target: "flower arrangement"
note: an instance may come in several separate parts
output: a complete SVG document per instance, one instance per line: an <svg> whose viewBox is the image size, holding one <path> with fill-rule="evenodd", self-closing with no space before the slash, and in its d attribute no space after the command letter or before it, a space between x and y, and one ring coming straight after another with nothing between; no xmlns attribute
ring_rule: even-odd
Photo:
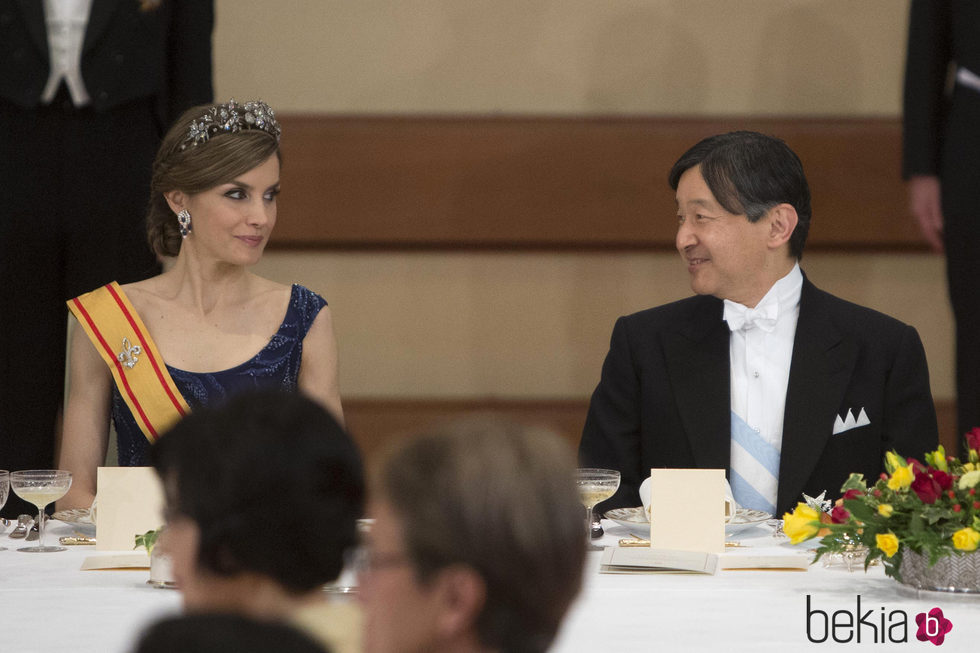
<svg viewBox="0 0 980 653"><path fill-rule="evenodd" d="M868 548L865 567L878 558L882 561L887 575L901 581L900 569L904 550L909 550L928 557L930 567L942 557L976 551L980 545L980 454L980 428L974 428L966 437L967 453L965 462L947 456L942 446L925 455L925 462L903 457L894 452L887 452L885 460L886 472L869 488L861 474L852 474L841 488L843 495L828 515L805 503L799 503L793 512L784 514L784 530L793 544L821 536L815 561L825 554L842 553L858 544Z"/></svg>

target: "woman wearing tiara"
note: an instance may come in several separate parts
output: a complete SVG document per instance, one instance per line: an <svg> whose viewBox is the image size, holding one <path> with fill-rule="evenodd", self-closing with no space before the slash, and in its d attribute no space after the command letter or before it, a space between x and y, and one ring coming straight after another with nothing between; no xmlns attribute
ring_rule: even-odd
<svg viewBox="0 0 980 653"><path fill-rule="evenodd" d="M148 466L148 451L157 436L192 409L250 389L276 388L307 393L343 421L337 378L337 354L330 313L323 298L301 285L286 286L257 276L247 269L259 261L276 221L280 178L280 127L271 108L261 102L237 103L233 100L226 104L204 105L187 111L166 134L154 163L147 225L149 241L157 254L176 260L159 276L121 286L113 283L69 301L69 307L78 322L71 338L69 393L59 467L73 472L73 486L58 508L88 507L96 491L96 470L106 457L110 417L117 431L119 465Z"/></svg>

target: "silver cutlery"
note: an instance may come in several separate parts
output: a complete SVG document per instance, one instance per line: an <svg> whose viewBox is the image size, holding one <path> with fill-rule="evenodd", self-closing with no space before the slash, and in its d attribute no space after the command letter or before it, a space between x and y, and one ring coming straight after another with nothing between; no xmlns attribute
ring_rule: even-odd
<svg viewBox="0 0 980 653"><path fill-rule="evenodd" d="M12 539L19 539L24 538L27 534L28 530L33 523L31 515L23 514L18 517L18 523L14 530L10 533L9 537Z"/></svg>

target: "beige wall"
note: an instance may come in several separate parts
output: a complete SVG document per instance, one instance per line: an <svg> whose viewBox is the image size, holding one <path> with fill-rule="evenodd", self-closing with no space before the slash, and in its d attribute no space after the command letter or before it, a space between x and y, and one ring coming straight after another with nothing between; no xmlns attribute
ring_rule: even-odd
<svg viewBox="0 0 980 653"><path fill-rule="evenodd" d="M907 4L905 0L653 0L286 0L281 3L253 0L217 0L216 89L219 96L264 97L281 111L325 113L423 113L785 115L898 116ZM321 292L332 304L341 351L341 380L344 396L412 396L578 397L588 395L596 381L616 316L688 295L686 273L672 254L420 253L293 253L272 251L257 270L278 280L302 282ZM818 285L844 297L888 312L916 326L922 335L932 371L934 393L940 398L952 397L952 333L940 258L927 255L810 253L803 267Z"/></svg>
<svg viewBox="0 0 980 653"><path fill-rule="evenodd" d="M562 397L587 396L596 383L614 321L620 315L690 295L686 271L675 254L571 254L301 253L269 252L256 271L284 282L303 282L324 295L332 307L341 355L341 385L344 396L433 396ZM807 254L803 267L812 280L827 291L893 315L916 326L923 338L932 371L934 395L948 399L953 393L949 362L952 348L941 258L928 255L893 255Z"/></svg>
<svg viewBox="0 0 980 653"><path fill-rule="evenodd" d="M899 109L907 0L283 0L218 0L215 40L218 96L261 96L284 111L366 113L506 112L511 113L779 114L894 115Z"/></svg>

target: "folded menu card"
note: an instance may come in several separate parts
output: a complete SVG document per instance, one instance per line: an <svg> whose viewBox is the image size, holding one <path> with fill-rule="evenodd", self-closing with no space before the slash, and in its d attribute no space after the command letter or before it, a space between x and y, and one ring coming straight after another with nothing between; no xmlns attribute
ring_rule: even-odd
<svg viewBox="0 0 980 653"><path fill-rule="evenodd" d="M604 551L600 565L600 573L696 573L712 575L716 572L719 555L701 552L654 549L645 547L607 547Z"/></svg>
<svg viewBox="0 0 980 653"><path fill-rule="evenodd" d="M650 538L652 548L713 553L722 553L725 549L725 521L726 483L724 469L659 469L653 468L650 477Z"/></svg>
<svg viewBox="0 0 980 653"><path fill-rule="evenodd" d="M163 523L162 509L164 504L162 487L152 467L99 467L97 477L96 550L133 550L135 536L161 527Z"/></svg>
<svg viewBox="0 0 980 653"><path fill-rule="evenodd" d="M805 571L809 568L812 558L812 553L788 552L775 550L771 547L734 551L728 551L720 557L720 568L735 570L771 570L794 571Z"/></svg>

